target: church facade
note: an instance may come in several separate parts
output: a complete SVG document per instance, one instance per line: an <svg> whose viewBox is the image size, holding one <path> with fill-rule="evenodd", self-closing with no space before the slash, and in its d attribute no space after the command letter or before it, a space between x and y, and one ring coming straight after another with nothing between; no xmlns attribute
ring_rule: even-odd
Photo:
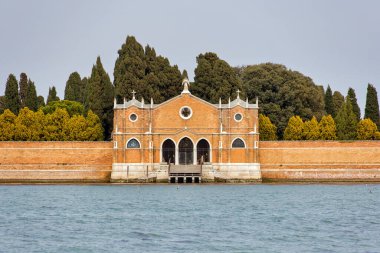
<svg viewBox="0 0 380 253"><path fill-rule="evenodd" d="M124 104L114 103L113 160L111 182L152 182L191 183L220 181L225 182L248 182L261 181L259 152L258 102L251 104L247 101L240 99L238 90L236 99L225 104L212 104L191 94L188 80L183 80L183 92L175 97L160 104L154 104L152 99L148 104L143 100L137 101L134 91L131 100L124 99Z"/></svg>

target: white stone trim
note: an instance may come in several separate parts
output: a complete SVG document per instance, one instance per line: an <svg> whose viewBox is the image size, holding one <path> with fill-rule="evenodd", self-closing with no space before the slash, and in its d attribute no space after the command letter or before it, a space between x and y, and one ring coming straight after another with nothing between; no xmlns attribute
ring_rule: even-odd
<svg viewBox="0 0 380 253"><path fill-rule="evenodd" d="M130 113L128 117L131 122L136 122L138 120L138 116L135 112L131 112L133 113ZM133 114L136 115L136 119L134 120L131 119L131 117Z"/></svg>
<svg viewBox="0 0 380 253"><path fill-rule="evenodd" d="M179 114L182 119L187 120L191 118L193 114L193 111L191 107L186 105L184 106L182 106L179 110ZM190 115L188 117L184 117L181 112L183 108L188 108L190 111Z"/></svg>

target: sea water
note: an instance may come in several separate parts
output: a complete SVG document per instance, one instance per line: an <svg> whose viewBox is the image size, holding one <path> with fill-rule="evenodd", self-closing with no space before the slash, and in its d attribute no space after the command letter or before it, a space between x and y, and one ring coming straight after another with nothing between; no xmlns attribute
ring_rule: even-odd
<svg viewBox="0 0 380 253"><path fill-rule="evenodd" d="M380 252L380 185L366 185L361 185L159 185L0 185L0 252L172 252Z"/></svg>

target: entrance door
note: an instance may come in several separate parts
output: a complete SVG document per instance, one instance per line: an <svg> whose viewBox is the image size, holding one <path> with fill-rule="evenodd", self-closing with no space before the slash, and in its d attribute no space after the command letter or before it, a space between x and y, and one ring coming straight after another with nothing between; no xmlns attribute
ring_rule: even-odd
<svg viewBox="0 0 380 253"><path fill-rule="evenodd" d="M193 144L191 140L189 138L185 137L179 143L179 164L193 164Z"/></svg>
<svg viewBox="0 0 380 253"><path fill-rule="evenodd" d="M203 162L210 162L210 146L208 142L204 139L203 139L199 141L197 145L197 162L198 164L202 161L201 160L203 156Z"/></svg>
<svg viewBox="0 0 380 253"><path fill-rule="evenodd" d="M171 163L175 164L175 144L172 140L168 139L167 140L166 139L162 145L162 162Z"/></svg>

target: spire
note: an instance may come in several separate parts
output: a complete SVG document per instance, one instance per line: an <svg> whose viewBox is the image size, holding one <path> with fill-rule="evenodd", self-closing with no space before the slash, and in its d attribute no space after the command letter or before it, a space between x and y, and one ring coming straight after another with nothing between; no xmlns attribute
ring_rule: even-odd
<svg viewBox="0 0 380 253"><path fill-rule="evenodd" d="M221 101L221 96L219 99L219 108L223 107L220 105L222 104Z"/></svg>
<svg viewBox="0 0 380 253"><path fill-rule="evenodd" d="M246 98L246 107L247 109L249 105L249 101L247 96Z"/></svg>
<svg viewBox="0 0 380 253"><path fill-rule="evenodd" d="M153 98L151 96L151 104L150 105L152 109L153 107L153 103L154 105Z"/></svg>
<svg viewBox="0 0 380 253"><path fill-rule="evenodd" d="M189 88L190 84L188 79L186 78L185 78L182 83L182 84L184 87L184 88L181 94L187 93L190 94Z"/></svg>

